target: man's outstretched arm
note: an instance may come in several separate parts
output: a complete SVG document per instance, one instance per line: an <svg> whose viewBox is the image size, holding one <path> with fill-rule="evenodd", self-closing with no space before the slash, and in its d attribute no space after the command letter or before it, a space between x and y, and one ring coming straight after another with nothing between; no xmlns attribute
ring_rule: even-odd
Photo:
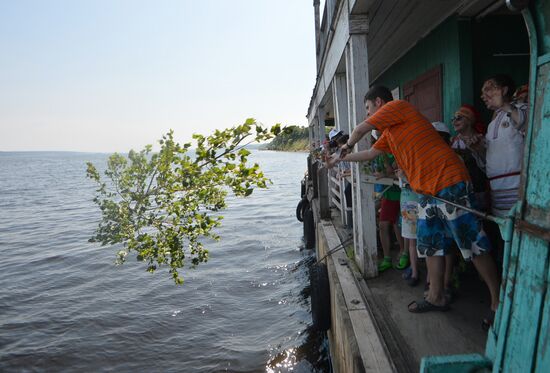
<svg viewBox="0 0 550 373"><path fill-rule="evenodd" d="M348 141L345 146L349 151L358 142L369 132L375 129L375 127L369 123L365 119L364 121L357 125L353 131L352 132Z"/></svg>
<svg viewBox="0 0 550 373"><path fill-rule="evenodd" d="M374 148L369 148L371 149L364 150L359 152L347 154L342 160L345 161L358 162L371 160L384 153L384 152L378 149Z"/></svg>
<svg viewBox="0 0 550 373"><path fill-rule="evenodd" d="M369 148L371 149L364 150L356 153L352 153L348 154L343 157L341 157L336 153L327 159L326 167L330 169L334 167L338 162L345 161L355 162L366 161L371 160L384 153L384 152L378 149L374 148Z"/></svg>

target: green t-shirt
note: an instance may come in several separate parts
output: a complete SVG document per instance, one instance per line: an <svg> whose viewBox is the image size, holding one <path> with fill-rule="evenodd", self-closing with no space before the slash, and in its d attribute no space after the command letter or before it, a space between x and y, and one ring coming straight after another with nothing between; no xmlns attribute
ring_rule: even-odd
<svg viewBox="0 0 550 373"><path fill-rule="evenodd" d="M384 164L386 160L390 164L394 164L395 160L394 156L390 154L382 154L374 159L374 165L376 172L380 172L385 173L386 168ZM400 195L401 191L399 187L394 185L389 188L383 193L383 198L393 201L400 201ZM388 188L385 185L384 188Z"/></svg>

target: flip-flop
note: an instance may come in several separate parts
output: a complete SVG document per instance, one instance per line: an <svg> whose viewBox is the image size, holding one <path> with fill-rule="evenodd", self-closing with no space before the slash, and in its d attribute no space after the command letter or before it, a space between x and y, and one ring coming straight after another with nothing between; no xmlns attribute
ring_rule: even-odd
<svg viewBox="0 0 550 373"><path fill-rule="evenodd" d="M405 281L406 280L410 279L412 276L412 269L413 268L409 267L403 272L402 277Z"/></svg>
<svg viewBox="0 0 550 373"><path fill-rule="evenodd" d="M407 285L413 287L417 286L419 282L419 278L417 276L416 278L411 276L406 281Z"/></svg>
<svg viewBox="0 0 550 373"><path fill-rule="evenodd" d="M402 254L399 259L399 263L394 267L399 270L402 270L408 267L409 265L409 256L406 254Z"/></svg>
<svg viewBox="0 0 550 373"><path fill-rule="evenodd" d="M424 313L433 311L437 311L444 312L449 310L449 306L447 305L440 306L432 304L426 300L421 300L419 301L412 301L408 306L408 311L412 313ZM411 305L412 305L415 304L416 308L411 309Z"/></svg>

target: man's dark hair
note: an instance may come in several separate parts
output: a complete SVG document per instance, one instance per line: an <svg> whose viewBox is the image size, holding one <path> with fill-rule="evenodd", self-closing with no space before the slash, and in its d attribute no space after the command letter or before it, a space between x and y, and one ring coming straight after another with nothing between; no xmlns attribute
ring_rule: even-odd
<svg viewBox="0 0 550 373"><path fill-rule="evenodd" d="M385 102L389 102L393 100L393 97L390 90L387 87L383 86L372 86L366 94L364 99L365 103L367 100L371 101L375 101L376 98L379 98Z"/></svg>
<svg viewBox="0 0 550 373"><path fill-rule="evenodd" d="M499 88L503 88L506 87L508 88L507 92L504 96L509 100L511 100L515 91L516 91L516 87L515 83L512 78L508 75L504 74L496 74L486 79L486 81L492 80Z"/></svg>

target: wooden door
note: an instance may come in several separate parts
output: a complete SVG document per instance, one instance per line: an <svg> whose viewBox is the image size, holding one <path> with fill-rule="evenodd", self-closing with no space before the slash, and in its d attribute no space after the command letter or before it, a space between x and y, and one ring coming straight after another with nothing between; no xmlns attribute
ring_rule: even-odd
<svg viewBox="0 0 550 373"><path fill-rule="evenodd" d="M441 66L437 66L437 67L423 74L411 81L406 83L403 88L404 99L408 101L412 104L431 122L442 121L442 104L441 81Z"/></svg>

